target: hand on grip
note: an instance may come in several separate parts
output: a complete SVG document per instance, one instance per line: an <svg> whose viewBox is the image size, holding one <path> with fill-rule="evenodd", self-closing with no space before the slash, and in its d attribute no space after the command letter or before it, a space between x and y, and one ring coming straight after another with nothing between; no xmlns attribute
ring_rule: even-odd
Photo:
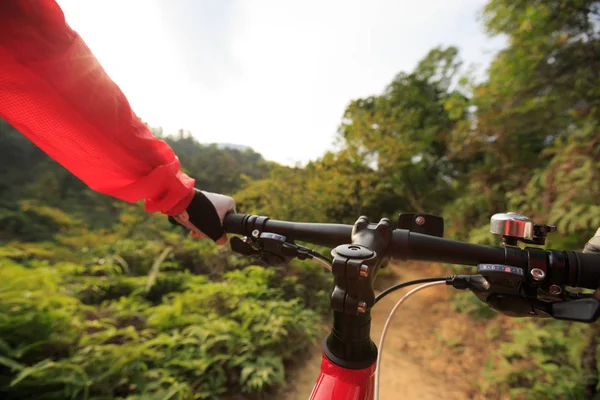
<svg viewBox="0 0 600 400"><path fill-rule="evenodd" d="M599 227L594 236L588 241L584 247L583 253L600 254L600 229ZM595 300L600 300L600 289L596 289L594 296ZM600 268L600 264L598 267Z"/></svg>
<svg viewBox="0 0 600 400"><path fill-rule="evenodd" d="M600 227L596 232L594 236L588 241L584 247L583 253L587 253L600 254Z"/></svg>

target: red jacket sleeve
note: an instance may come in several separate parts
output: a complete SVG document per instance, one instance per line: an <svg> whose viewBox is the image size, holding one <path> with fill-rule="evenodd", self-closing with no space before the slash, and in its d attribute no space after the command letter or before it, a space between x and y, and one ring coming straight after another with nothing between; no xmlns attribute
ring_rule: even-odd
<svg viewBox="0 0 600 400"><path fill-rule="evenodd" d="M184 210L193 196L194 180L181 172L179 160L167 144L153 136L132 110L125 96L114 82L110 79L83 40L65 22L64 14L54 0L0 0L0 115L51 157L96 191L130 202L144 199L146 210L174 215Z"/></svg>

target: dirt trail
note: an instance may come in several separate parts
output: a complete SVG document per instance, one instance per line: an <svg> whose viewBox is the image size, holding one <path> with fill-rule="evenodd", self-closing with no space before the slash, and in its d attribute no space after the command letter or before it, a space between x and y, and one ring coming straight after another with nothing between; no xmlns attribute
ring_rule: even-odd
<svg viewBox="0 0 600 400"><path fill-rule="evenodd" d="M465 316L451 312L447 303L450 288L443 286L436 286L417 293L397 310L387 334L382 361L380 397L382 400L391 399L447 400L484 399L497 399L492 395L482 396L474 384L479 377L484 364L494 348L485 337L485 323L474 323ZM289 381L294 383L288 388L286 400L307 400L320 370L321 349L316 345L311 351L309 359L303 367L291 373ZM392 307L410 288L392 293L372 310L372 339L378 343L383 326ZM420 264L392 267L397 275L392 281L386 282L386 287L398 282L430 276L441 275L439 268Z"/></svg>

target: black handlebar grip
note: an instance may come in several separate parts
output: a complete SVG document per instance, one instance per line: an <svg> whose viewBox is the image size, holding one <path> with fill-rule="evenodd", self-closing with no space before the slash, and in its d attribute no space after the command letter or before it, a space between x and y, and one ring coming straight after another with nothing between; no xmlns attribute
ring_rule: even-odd
<svg viewBox="0 0 600 400"><path fill-rule="evenodd" d="M229 213L225 215L223 222L223 227L226 233L245 235L244 228L245 228L244 223L248 216L245 214Z"/></svg>
<svg viewBox="0 0 600 400"><path fill-rule="evenodd" d="M569 268L569 285L575 287L594 289L600 288L600 254L595 254L581 253L573 251L564 251L565 255L567 256Z"/></svg>
<svg viewBox="0 0 600 400"><path fill-rule="evenodd" d="M249 236L253 234L254 230L261 232L266 231L285 236L289 239L293 240L304 241L323 246L335 247L341 244L351 243L352 225L315 223L301 223L275 220L271 220L267 217L252 215L231 213L226 215L223 221L223 226L226 233L236 234Z"/></svg>

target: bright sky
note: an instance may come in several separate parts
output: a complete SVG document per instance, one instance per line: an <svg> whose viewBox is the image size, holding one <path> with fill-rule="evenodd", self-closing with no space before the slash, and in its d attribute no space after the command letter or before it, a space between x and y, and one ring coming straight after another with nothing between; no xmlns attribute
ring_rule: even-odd
<svg viewBox="0 0 600 400"><path fill-rule="evenodd" d="M301 163L318 157L331 147L345 107L352 99L380 93L398 72L411 70L430 49L438 45L455 45L460 48L463 60L486 67L495 51L504 46L503 38L486 38L478 17L485 0L123 0L58 0L70 25L83 37L109 74L125 93L137 114L154 127L162 126L168 134L181 128L190 131L201 142L233 143L251 146L266 158L286 164Z"/></svg>

